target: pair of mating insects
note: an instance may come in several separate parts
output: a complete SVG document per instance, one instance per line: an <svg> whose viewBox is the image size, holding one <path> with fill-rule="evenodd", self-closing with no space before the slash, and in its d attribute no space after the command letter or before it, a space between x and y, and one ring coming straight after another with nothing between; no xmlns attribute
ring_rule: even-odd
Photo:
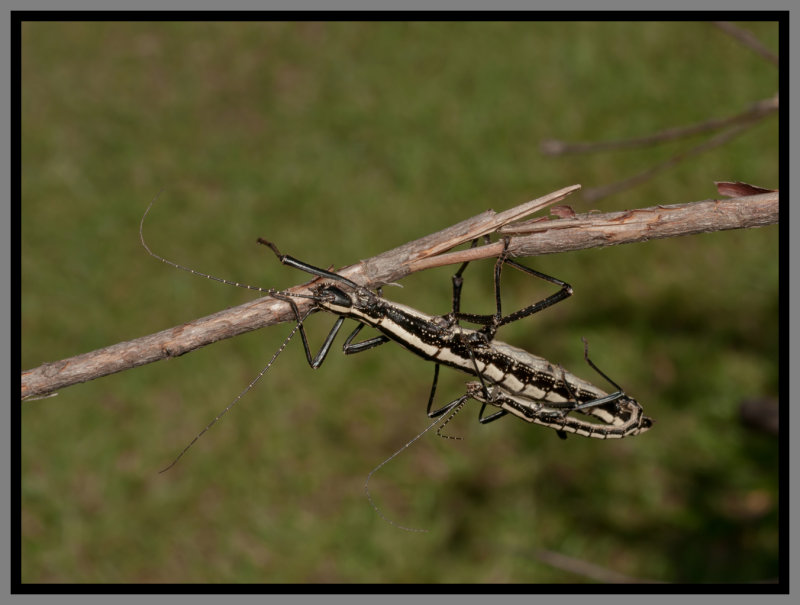
<svg viewBox="0 0 800 605"><path fill-rule="evenodd" d="M510 414L528 422L552 428L564 439L568 433L600 439L621 438L638 434L652 427L652 420L644 415L640 404L603 373L588 357L588 345L584 339L586 363L617 389L610 394L540 357L495 339L495 334L500 327L536 313L563 300L573 293L569 284L510 260L508 249L509 239L505 237L503 253L497 259L494 270L496 313L484 315L460 312L462 275L469 262L464 262L453 277L453 299L451 313L433 316L383 298L379 287L374 292L334 272L316 267L281 253L274 244L259 237L258 242L269 247L282 263L315 276L320 281L303 294L254 287L211 276L167 260L151 251L143 238L143 225L152 203L141 218L140 241L151 256L176 268L230 285L259 291L286 302L292 307L297 322L295 328L256 379L194 438L165 470L171 468L195 442L262 377L298 329L308 362L314 370L323 363L345 319L350 318L359 323L342 345L344 354L358 353L392 341L436 365L426 412L431 419L449 414L438 431L472 398L481 403L478 421L484 424ZM500 277L505 265L559 286L559 291L529 306L507 315L501 312ZM466 383L465 394L437 409L432 409L441 364L452 367L478 379ZM313 356L302 324L312 313L325 310L338 316L319 351ZM365 325L376 329L380 335L358 342L352 342ZM311 306L303 315L295 302L296 298L313 301ZM373 472L411 444L438 422L433 424L377 468ZM461 327L461 321L483 326L476 330ZM485 417L487 405L499 409Z"/></svg>

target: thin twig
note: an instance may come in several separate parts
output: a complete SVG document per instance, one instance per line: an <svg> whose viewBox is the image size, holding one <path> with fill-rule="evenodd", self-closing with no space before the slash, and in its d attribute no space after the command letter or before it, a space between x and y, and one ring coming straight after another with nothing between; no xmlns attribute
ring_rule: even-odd
<svg viewBox="0 0 800 605"><path fill-rule="evenodd" d="M432 267L463 262L466 254L473 258L496 257L502 247L495 243L445 255L450 249L491 233L514 234L509 248L514 256L529 256L702 232L767 225L778 222L778 193L642 209L610 214L592 214L512 226L513 222L561 200L581 186L574 185L500 213L488 211L450 227L338 271L341 275L368 288L398 281L411 273ZM175 357L217 341L267 326L295 319L291 308L283 301L267 296L164 331L22 372L21 395L24 400L52 393L61 388L170 357ZM302 314L310 303L298 299L298 308ZM288 291L302 293L308 285L299 285Z"/></svg>
<svg viewBox="0 0 800 605"><path fill-rule="evenodd" d="M752 121L733 126L723 131L699 144L684 151L679 152L666 160L631 177L610 184L584 190L583 197L586 202L591 203L635 186L648 180L656 174L674 166L687 159L724 144L748 130L755 122Z"/></svg>
<svg viewBox="0 0 800 605"><path fill-rule="evenodd" d="M591 579L599 582L611 584L645 584L661 583L660 581L631 577L587 561L545 549L539 549L534 554L535 558L551 566L579 576Z"/></svg>
<svg viewBox="0 0 800 605"><path fill-rule="evenodd" d="M718 130L739 124L750 124L763 118L779 109L779 100L777 94L772 97L763 99L753 104L740 113L723 118L712 119L686 126L670 128L650 135L629 139L595 142L581 142L571 143L558 140L547 140L542 142L540 147L543 154L552 156L637 148L684 138Z"/></svg>
<svg viewBox="0 0 800 605"><path fill-rule="evenodd" d="M766 59L778 67L779 63L779 57L767 48L753 33L743 29L729 22L713 22L714 25Z"/></svg>

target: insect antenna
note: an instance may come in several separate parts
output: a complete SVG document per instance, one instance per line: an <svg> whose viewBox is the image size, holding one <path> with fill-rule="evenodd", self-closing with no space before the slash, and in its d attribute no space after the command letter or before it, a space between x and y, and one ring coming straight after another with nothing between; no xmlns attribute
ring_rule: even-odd
<svg viewBox="0 0 800 605"><path fill-rule="evenodd" d="M455 405L448 417L441 423L437 430L437 435L439 437L456 441L460 441L464 439L459 436L455 436L442 433L442 431L447 424L463 409L463 405Z"/></svg>
<svg viewBox="0 0 800 605"><path fill-rule="evenodd" d="M266 365L259 373L231 402L227 407L223 410L201 431L191 441L168 466L158 472L163 473L171 469L196 442L249 391L254 387L257 382L261 379L282 352L286 347L291 339L300 328L304 320L316 310L312 308L300 319L287 337Z"/></svg>
<svg viewBox="0 0 800 605"><path fill-rule="evenodd" d="M151 201L141 218L139 232L140 242L149 255L174 268L221 283L270 295L281 300L289 300L288 297L314 300L319 302L319 297L313 295L285 292L279 291L273 288L263 288L232 281L195 270L165 258L152 251L144 239L143 228L145 220L149 212L162 193L163 188ZM303 323L309 315L319 310L318 308L313 306L301 317L292 302L297 321L296 325L266 365L259 373L231 402L227 407L223 410L201 431L192 440L169 465L158 472L163 473L172 468L194 444L204 434L242 398L246 393L250 391L269 369L288 344L298 330L303 331ZM279 254L276 247L270 246Z"/></svg>
<svg viewBox="0 0 800 605"><path fill-rule="evenodd" d="M386 517L376 504L369 489L369 483L372 477L375 473L422 437L426 433L436 426L441 422L440 418L436 418L431 424L377 466L368 474L364 484L365 495L376 513L386 522L400 529L411 532L424 533L429 531L428 529L407 527L396 522ZM452 403L451 409L452 413L442 425L443 426L462 408L469 397L465 395Z"/></svg>
<svg viewBox="0 0 800 605"><path fill-rule="evenodd" d="M167 259L153 252L147 244L143 235L143 228L144 222L150 210L157 200L163 191L163 188L152 200L145 211L140 222L139 234L141 243L149 255L166 264L194 275L229 285L264 293L269 293L268 289L235 282L204 273L182 265Z"/></svg>

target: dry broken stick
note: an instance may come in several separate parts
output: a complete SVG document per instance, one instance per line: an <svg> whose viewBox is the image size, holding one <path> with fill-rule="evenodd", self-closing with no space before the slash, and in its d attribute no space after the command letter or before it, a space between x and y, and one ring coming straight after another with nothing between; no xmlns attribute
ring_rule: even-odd
<svg viewBox="0 0 800 605"><path fill-rule="evenodd" d="M709 231L767 225L778 222L778 192L727 200L714 200L674 206L662 206L609 214L581 215L571 218L513 225L517 221L549 205L562 200L581 186L574 185L500 213L488 211L440 231L338 271L342 275L355 282L370 288L397 281L414 272L432 267L497 256L503 245L496 243L447 254L448 250L490 233L519 234L512 237L510 248L514 256L530 256ZM295 319L288 303L267 296L158 333L38 367L22 373L22 399L42 397L68 386L163 359L180 355L211 343L263 327ZM305 284L288 290L297 294L308 288ZM298 304L302 313L305 305Z"/></svg>

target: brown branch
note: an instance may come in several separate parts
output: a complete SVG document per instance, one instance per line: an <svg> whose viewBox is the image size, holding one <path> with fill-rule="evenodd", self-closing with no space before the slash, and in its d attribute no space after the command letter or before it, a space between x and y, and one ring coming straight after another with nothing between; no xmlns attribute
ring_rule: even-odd
<svg viewBox="0 0 800 605"><path fill-rule="evenodd" d="M729 199L718 199L672 205L662 205L646 208L601 214L589 213L556 220L534 220L498 228L498 234L513 236L508 246L512 256L520 257L550 254L672 237L724 230L759 227L777 223L779 218L779 192ZM412 272L484 258L495 257L502 251L503 243L497 242L485 246L439 255L434 258L422 259L411 264Z"/></svg>
<svg viewBox="0 0 800 605"><path fill-rule="evenodd" d="M500 213L490 210L445 229L338 271L342 275L366 287L373 288L399 280L414 272L432 267L497 256L503 246L496 243L449 254L445 251L490 233L514 234L509 250L516 256L528 256L711 231L767 225L778 222L778 192L725 200L717 200L604 214L579 215L573 218L531 222L515 225L510 224L566 197L581 187L574 185ZM174 357L217 341L295 318L288 304L267 296L161 332L22 372L22 399L30 399L47 395L61 388L170 357ZM310 302L301 301L297 304L302 314ZM305 283L290 290L299 293L309 286Z"/></svg>
<svg viewBox="0 0 800 605"><path fill-rule="evenodd" d="M294 319L291 309L287 303L268 296L152 335L121 343L22 372L21 389L22 399L33 399L48 395L61 388L163 359L177 356L217 341L267 326ZM451 248L493 232L505 224L518 220L562 199L579 189L581 185L573 185L500 213L489 210L472 218L339 271L343 276L364 286L372 288L401 279L410 273L409 265L416 260L439 254ZM302 313L309 305L310 301L298 301L298 307ZM290 289L296 293L305 290L307 286L303 285Z"/></svg>

